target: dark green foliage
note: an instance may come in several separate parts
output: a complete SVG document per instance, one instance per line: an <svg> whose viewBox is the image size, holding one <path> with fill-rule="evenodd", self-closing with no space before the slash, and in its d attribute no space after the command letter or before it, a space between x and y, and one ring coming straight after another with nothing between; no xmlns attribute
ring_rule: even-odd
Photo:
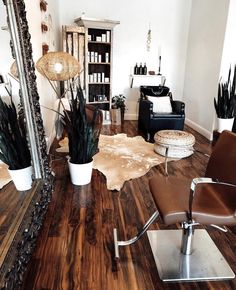
<svg viewBox="0 0 236 290"><path fill-rule="evenodd" d="M216 112L218 118L227 119L235 117L236 113L236 95L235 91L236 81L236 64L234 68L234 73L232 83L231 82L231 67L229 70L228 78L227 82L223 83L220 82L218 85L218 94L217 101L214 97L214 104Z"/></svg>
<svg viewBox="0 0 236 290"><path fill-rule="evenodd" d="M101 127L97 124L99 120L102 121L99 109L94 107L90 108L90 118L86 112L86 104L81 87L77 87L77 93L75 97L71 87L71 94L72 98L70 104L70 111L65 111L64 121L69 141L69 148L70 162L77 164L82 164L87 163L92 161L92 157L97 153L100 131Z"/></svg>
<svg viewBox="0 0 236 290"><path fill-rule="evenodd" d="M30 153L27 142L26 136L26 132L23 121L22 123L17 115L16 109L14 104L11 99L11 101L9 105L2 101L2 99L0 96L0 158L4 163L8 165L10 170L20 169L25 168L31 165L31 158Z"/></svg>
<svg viewBox="0 0 236 290"><path fill-rule="evenodd" d="M124 95L120 94L121 95L117 95L113 97L112 98L112 108L116 109L119 108L122 110L126 109L125 108L125 101L126 97Z"/></svg>

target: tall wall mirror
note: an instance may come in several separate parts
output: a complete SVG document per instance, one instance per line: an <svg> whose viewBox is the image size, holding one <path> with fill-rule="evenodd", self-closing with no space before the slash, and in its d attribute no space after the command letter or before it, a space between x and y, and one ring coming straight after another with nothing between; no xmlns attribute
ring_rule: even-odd
<svg viewBox="0 0 236 290"><path fill-rule="evenodd" d="M28 146L30 150L33 183L30 190L17 190L12 181L9 182L5 163L0 163L0 182L1 186L0 193L0 289L18 289L19 287L33 248L47 208L47 204L49 203L52 189L52 176L50 171L47 153L44 129L41 114L37 90L34 64L32 58L32 50L26 17L24 0L4 0L0 4L0 14L1 32L0 30L2 52L0 54L0 97L8 103L10 94L17 109L20 114L25 126ZM5 49L8 45L9 49Z"/></svg>

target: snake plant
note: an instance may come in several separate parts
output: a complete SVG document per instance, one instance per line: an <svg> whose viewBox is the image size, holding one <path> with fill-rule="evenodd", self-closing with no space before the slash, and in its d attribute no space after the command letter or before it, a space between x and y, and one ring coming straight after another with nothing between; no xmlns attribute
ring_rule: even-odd
<svg viewBox="0 0 236 290"><path fill-rule="evenodd" d="M231 82L231 67L230 67L227 81L226 82L222 82L220 81L218 85L218 94L217 101L215 97L214 99L214 104L216 112L218 118L227 119L235 117L236 113L236 91L235 93L236 85L236 64L234 67L234 72L233 77Z"/></svg>
<svg viewBox="0 0 236 290"><path fill-rule="evenodd" d="M28 144L26 136L26 132L23 120L17 114L15 106L11 98L9 105L3 101L0 96L0 158L4 163L8 165L10 170L20 169L25 168L31 165L31 160L30 151L28 147Z"/></svg>
<svg viewBox="0 0 236 290"><path fill-rule="evenodd" d="M102 116L101 111L97 108L91 105L87 105L81 88L80 86L76 88L76 96L71 86L71 92L70 111L65 111L63 119L68 136L69 143L69 147L70 163L81 164L87 163L92 161L92 157L96 154L98 150L98 146L99 138L102 122Z"/></svg>

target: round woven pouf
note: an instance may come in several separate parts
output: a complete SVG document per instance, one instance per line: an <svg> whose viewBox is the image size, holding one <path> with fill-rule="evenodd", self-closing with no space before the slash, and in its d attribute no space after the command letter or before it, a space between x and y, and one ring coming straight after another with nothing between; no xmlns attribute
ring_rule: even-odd
<svg viewBox="0 0 236 290"><path fill-rule="evenodd" d="M165 156L167 146L169 148L168 153L168 157L175 158L182 158L190 156L193 152L193 146L195 143L195 137L190 133L184 131L176 130L162 130L157 132L154 136L155 143L154 146L154 151L159 154Z"/></svg>

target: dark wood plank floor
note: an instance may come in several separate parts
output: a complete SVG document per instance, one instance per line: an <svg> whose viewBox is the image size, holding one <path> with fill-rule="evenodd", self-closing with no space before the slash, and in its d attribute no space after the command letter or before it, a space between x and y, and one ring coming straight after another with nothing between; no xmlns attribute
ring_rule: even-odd
<svg viewBox="0 0 236 290"><path fill-rule="evenodd" d="M28 269L22 289L27 290L59 289L68 290L78 289L85 290L143 290L166 289L236 289L236 281L187 283L163 283L159 278L146 234L142 239L132 246L121 248L120 253L121 258L119 264L114 261L113 234L113 228L117 227L121 239L128 238L136 234L145 222L155 210L154 203L149 190L148 183L149 178L157 174L163 174L163 165L154 167L143 177L126 182L121 192L107 190L105 177L98 171L94 169L91 184L81 187L73 187L70 182L66 160L63 155L56 153L52 164L56 175L55 184L55 189L41 233L38 239L37 246ZM169 168L170 174L183 178L202 176L208 159L200 153L196 153L191 157L170 163ZM227 233L223 233L211 228L207 230L228 261L236 273L236 228L234 227ZM124 132L133 137L138 134L136 121L125 121L124 125L118 127L104 126L102 134L112 134ZM196 136L196 148L207 153L211 153L211 144L203 137L190 129L185 128ZM166 228L159 219L150 229L162 229ZM168 229L179 227L179 225L168 227Z"/></svg>
<svg viewBox="0 0 236 290"><path fill-rule="evenodd" d="M1 189L0 190L0 248L2 251L1 246L3 241L6 237L7 233L9 233L9 230L12 224L16 218L17 214L20 210L21 207L24 202L24 201L29 193L29 191L27 192L28 191L23 192L17 191L12 181L7 184Z"/></svg>

